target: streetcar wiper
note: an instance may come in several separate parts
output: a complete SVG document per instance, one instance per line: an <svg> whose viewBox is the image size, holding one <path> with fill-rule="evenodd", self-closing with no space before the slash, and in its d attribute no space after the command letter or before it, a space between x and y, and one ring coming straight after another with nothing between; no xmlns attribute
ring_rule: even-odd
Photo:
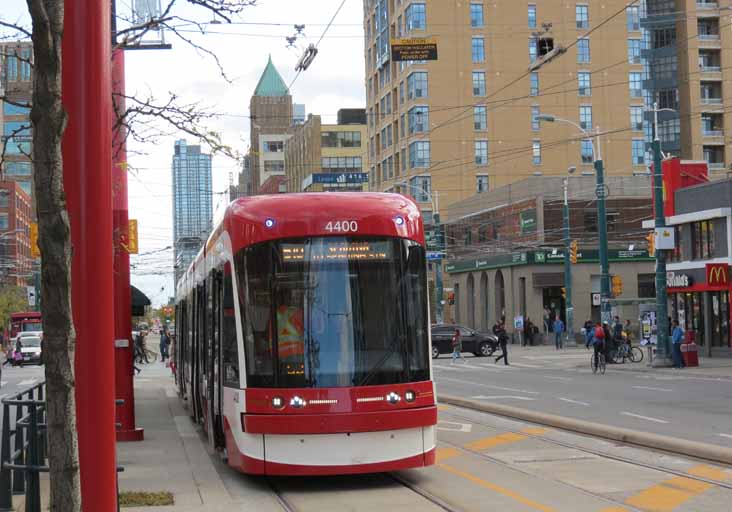
<svg viewBox="0 0 732 512"><path fill-rule="evenodd" d="M370 371L356 386L363 386L367 384L376 373L379 369L380 370L395 352L398 347L396 344L391 346L388 350Z"/></svg>

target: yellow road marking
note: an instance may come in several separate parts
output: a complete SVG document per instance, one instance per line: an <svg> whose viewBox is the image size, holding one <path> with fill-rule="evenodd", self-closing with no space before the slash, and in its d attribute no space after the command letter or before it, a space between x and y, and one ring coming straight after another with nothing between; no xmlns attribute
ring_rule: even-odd
<svg viewBox="0 0 732 512"><path fill-rule="evenodd" d="M495 447L500 445L512 443L521 440L528 438L524 435L509 432L506 433L481 439L465 444L464 447L470 450L480 451Z"/></svg>
<svg viewBox="0 0 732 512"><path fill-rule="evenodd" d="M530 428L525 428L521 430L521 432L526 434L533 435L543 435L548 432L548 429L539 427L528 427Z"/></svg>
<svg viewBox="0 0 732 512"><path fill-rule="evenodd" d="M503 495L531 508L543 512L555 512L554 508L540 504L515 492L477 477L471 474L445 464L438 464L438 467L458 476L466 479L482 487Z"/></svg>
<svg viewBox="0 0 732 512"><path fill-rule="evenodd" d="M704 465L698 465L688 470L687 473L696 476L712 480L723 481L727 480L731 476L724 470Z"/></svg>
<svg viewBox="0 0 732 512"><path fill-rule="evenodd" d="M436 462L438 463L444 460L457 456L461 455L460 451L454 448L436 448Z"/></svg>
<svg viewBox="0 0 732 512"><path fill-rule="evenodd" d="M446 405L438 405L437 408L438 411L442 411L449 410L450 408L450 406Z"/></svg>
<svg viewBox="0 0 732 512"><path fill-rule="evenodd" d="M675 477L649 488L626 500L627 504L649 512L671 512L690 499L714 486L710 484L684 477Z"/></svg>

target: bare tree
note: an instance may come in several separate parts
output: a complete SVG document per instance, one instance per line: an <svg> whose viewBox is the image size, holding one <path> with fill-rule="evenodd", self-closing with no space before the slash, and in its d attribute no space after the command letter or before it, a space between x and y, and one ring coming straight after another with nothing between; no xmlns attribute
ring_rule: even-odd
<svg viewBox="0 0 732 512"><path fill-rule="evenodd" d="M32 155L41 258L41 283L46 378L51 496L50 510L54 512L78 512L82 510L75 400L74 357L76 338L73 322L71 295L71 272L72 254L70 225L64 190L62 144L67 117L62 104L62 44L64 21L64 0L26 0L32 23L32 30L18 24L0 20L0 27L14 31L11 35L0 35L0 41L31 37L33 44L33 88L30 117L32 125ZM202 128L201 123L217 115L194 103L181 103L176 95L171 93L166 101L158 102L151 96L145 99L125 97L128 106L118 114L118 125L126 129L128 134L141 140L148 140L156 134L153 119L162 120L172 128L197 137L216 151L235 157L235 151L221 143L218 133ZM167 28L181 39L214 59L224 77L223 69L215 55L176 31L173 21L189 21L171 14L176 3L187 3L201 8L229 23L257 0L168 0L167 6L159 19L151 19L140 25L124 29L124 43L138 41L146 31ZM13 134L4 141L0 156L1 166L8 139L13 138ZM0 101L12 102L9 98L0 96ZM203 33L204 27L194 22Z"/></svg>

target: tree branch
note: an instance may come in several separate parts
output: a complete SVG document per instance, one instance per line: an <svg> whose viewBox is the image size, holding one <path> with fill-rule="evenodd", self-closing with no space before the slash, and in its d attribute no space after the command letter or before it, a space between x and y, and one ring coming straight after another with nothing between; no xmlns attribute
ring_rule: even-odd
<svg viewBox="0 0 732 512"><path fill-rule="evenodd" d="M12 23L6 22L0 19L0 27L9 28L18 32L22 34L29 39L32 38L32 33L27 29L19 25Z"/></svg>

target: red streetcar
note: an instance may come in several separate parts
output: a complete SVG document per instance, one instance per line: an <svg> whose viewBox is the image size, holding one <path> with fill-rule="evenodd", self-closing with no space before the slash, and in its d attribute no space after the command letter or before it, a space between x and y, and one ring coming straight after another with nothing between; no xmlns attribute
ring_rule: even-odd
<svg viewBox="0 0 732 512"><path fill-rule="evenodd" d="M245 473L276 475L316 475L379 472L426 466L434 463L437 413L431 367L423 222L416 204L402 195L371 193L306 193L248 197L233 202L192 265L178 283L176 302L176 379L181 396L187 401L192 417L203 425L211 445L224 453L229 465Z"/></svg>

